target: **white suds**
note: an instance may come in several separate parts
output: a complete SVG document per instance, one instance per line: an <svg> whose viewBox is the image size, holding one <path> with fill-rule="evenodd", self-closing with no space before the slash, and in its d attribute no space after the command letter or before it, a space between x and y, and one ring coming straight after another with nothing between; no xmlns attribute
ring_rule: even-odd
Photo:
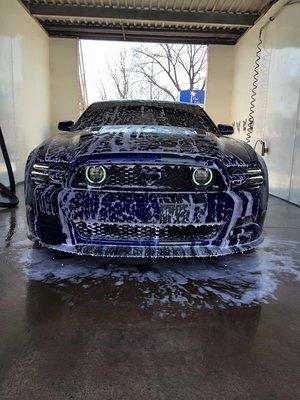
<svg viewBox="0 0 300 400"><path fill-rule="evenodd" d="M217 258L177 260L168 259L164 260L141 260L138 265L134 265L131 260L127 260L125 264L117 264L117 260L112 260L113 264L105 263L101 258L74 256L63 258L51 258L51 253L45 249L23 248L20 252L21 260L24 266L24 273L27 279L57 284L78 284L87 292L93 282L99 284L109 279L115 287L124 288L127 282L134 281L141 300L140 307L145 308L155 305L159 306L161 314L166 314L166 307L176 304L185 308L193 306L198 308L205 307L240 306L267 302L271 299L276 299L276 290L280 281L283 277L300 281L300 267L296 260L300 258L299 242L266 239L264 243L254 252Z"/></svg>

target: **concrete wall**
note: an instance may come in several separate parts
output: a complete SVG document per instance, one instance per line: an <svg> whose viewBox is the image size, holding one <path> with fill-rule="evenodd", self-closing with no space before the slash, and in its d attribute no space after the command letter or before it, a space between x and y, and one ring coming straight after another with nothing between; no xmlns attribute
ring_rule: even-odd
<svg viewBox="0 0 300 400"><path fill-rule="evenodd" d="M259 32L261 26L265 24L271 16L277 13L288 0L279 0L258 22L254 27L249 30L238 42L235 46L215 45L209 45L208 51L207 90L205 109L216 123L235 123L235 136L245 140L246 136L246 128L250 105L250 100L257 47ZM255 134L251 143L255 142L256 137ZM268 64L264 66L268 69Z"/></svg>
<svg viewBox="0 0 300 400"><path fill-rule="evenodd" d="M28 153L49 135L50 120L49 83L49 40L47 35L16 0L0 0L0 123L3 131L17 181L23 181L24 167ZM3 161L2 154L0 154L0 181L7 184L6 171Z"/></svg>
<svg viewBox="0 0 300 400"><path fill-rule="evenodd" d="M259 33L263 26L256 96L254 119L254 129L252 133L250 142L253 147L258 138L266 141L269 148L269 153L265 155L270 177L270 192L284 199L300 204L300 104L300 27L299 23L300 7L300 2L291 4L286 0L279 0L238 42L235 46L209 46L206 110L217 123L222 122L234 124L236 138L246 140L246 134L249 121L249 112L254 76L254 71ZM261 149L258 144L257 150Z"/></svg>
<svg viewBox="0 0 300 400"><path fill-rule="evenodd" d="M208 59L207 82L207 94L205 104L205 109L208 113L215 123L231 124L231 106L233 85L234 61L234 52L235 50L233 46L217 45L210 45L208 48Z"/></svg>
<svg viewBox="0 0 300 400"><path fill-rule="evenodd" d="M234 73L231 109L231 118L235 125L235 136L244 140L246 139L246 131L245 127L247 126L251 98L251 94L256 55L259 38L259 32L262 26L268 21L270 17L276 14L287 1L288 0L279 0L252 28L247 31L234 47ZM260 133L254 130L251 142L253 145L260 136ZM268 62L264 68L269 68ZM262 84L267 82L259 82Z"/></svg>
<svg viewBox="0 0 300 400"><path fill-rule="evenodd" d="M54 135L57 131L57 122L65 120L75 120L79 117L81 100L79 76L78 71L78 41L75 39L50 38L50 76L51 98L51 131Z"/></svg>
<svg viewBox="0 0 300 400"><path fill-rule="evenodd" d="M299 111L300 95L300 27L299 23L300 9L300 4L285 5L288 1L278 1L260 21L240 39L235 47L234 74L231 113L231 117L235 124L235 136L245 140L246 136L245 127L247 127L251 93L259 32L263 28L261 36L262 41L258 73L258 78L254 117L254 128L251 139L251 143L253 146L258 138L266 141L270 151L265 157L270 177L270 192L284 199L300 204L300 180L299 176L300 160L300 115Z"/></svg>
<svg viewBox="0 0 300 400"><path fill-rule="evenodd" d="M16 182L23 181L25 164L29 152L49 136L57 133L57 123L62 120L76 120L80 113L80 103L81 99L78 72L78 55L77 40L69 39L50 39L41 27L27 12L17 0L0 0L0 123L3 131L15 174ZM5 165L0 153L0 182L8 183Z"/></svg>

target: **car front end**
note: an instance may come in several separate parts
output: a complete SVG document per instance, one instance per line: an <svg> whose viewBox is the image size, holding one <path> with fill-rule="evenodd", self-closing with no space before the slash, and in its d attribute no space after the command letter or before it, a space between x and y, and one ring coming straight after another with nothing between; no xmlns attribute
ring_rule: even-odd
<svg viewBox="0 0 300 400"><path fill-rule="evenodd" d="M268 189L267 171L261 157L250 155L244 145L239 145L240 151L248 157L234 154L230 146L215 143L220 140L212 134L200 137L201 145L195 143L194 132L188 132L188 140L181 140L187 134L182 132L170 141L170 133L178 132L179 128L169 128L160 138L158 146L153 144L150 137L155 137L155 127L147 127L145 132L137 134L138 127L121 127L104 131L101 137L109 135L109 140L102 139L100 146L95 135L72 137L73 141L81 141L84 150L72 152L70 156L61 157L62 145L57 143L50 151L45 145L33 152L29 158L26 171L26 204L30 239L49 248L80 254L115 257L193 257L225 255L252 249L262 241L262 227L267 207ZM133 138L140 143L138 148L129 141ZM142 142L147 136L147 143Z"/></svg>

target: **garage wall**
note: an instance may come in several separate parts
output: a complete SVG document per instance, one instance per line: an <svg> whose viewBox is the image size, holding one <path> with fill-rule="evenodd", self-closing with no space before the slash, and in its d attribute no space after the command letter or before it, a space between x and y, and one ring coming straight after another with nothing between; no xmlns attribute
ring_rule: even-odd
<svg viewBox="0 0 300 400"><path fill-rule="evenodd" d="M231 124L231 105L233 85L234 61L234 46L214 45L209 45L208 50L207 88L207 92L205 104L205 109L208 113L215 123Z"/></svg>
<svg viewBox="0 0 300 400"><path fill-rule="evenodd" d="M235 48L234 78L231 115L235 125L235 136L245 140L253 77L253 71L259 37L259 32L262 26L266 26L262 32L261 57L258 78L258 84L254 116L255 122L251 143L253 146L257 139L265 139L269 148L269 153L264 157L268 166L270 178L270 192L279 197L300 204L300 183L299 179L300 137L299 99L300 91L300 27L299 23L300 3L282 7L287 1L279 1L258 24L241 38ZM267 22L271 16L276 18L271 22Z"/></svg>
<svg viewBox="0 0 300 400"><path fill-rule="evenodd" d="M288 0L280 0L242 37L234 47L234 73L231 112L232 123L234 121L235 132L235 136L244 140L246 139L246 128L248 119L251 97L250 99L251 94L256 55L260 29L268 21L270 17L277 13ZM261 136L256 130L253 133L252 145ZM268 62L264 67L268 69L269 67ZM265 85L267 85L267 82L259 82ZM266 92L266 87L264 87L264 91Z"/></svg>
<svg viewBox="0 0 300 400"><path fill-rule="evenodd" d="M81 97L78 67L78 41L75 39L50 38L50 76L51 98L51 134L57 133L57 125L59 121L67 120L71 120L75 121L80 115L81 101Z"/></svg>
<svg viewBox="0 0 300 400"><path fill-rule="evenodd" d="M16 0L0 0L0 122L11 158L17 181L23 180L25 162L28 154L31 150L49 135L50 113L49 90L49 40L47 35ZM1 182L7 183L6 172L1 153L0 158L0 178Z"/></svg>

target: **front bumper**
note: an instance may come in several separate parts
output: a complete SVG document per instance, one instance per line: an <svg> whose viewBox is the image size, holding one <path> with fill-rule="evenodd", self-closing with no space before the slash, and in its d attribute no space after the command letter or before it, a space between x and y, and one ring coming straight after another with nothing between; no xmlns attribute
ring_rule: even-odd
<svg viewBox="0 0 300 400"><path fill-rule="evenodd" d="M27 211L29 227L29 238L40 244L57 250L80 254L113 257L202 257L223 255L246 251L255 247L262 241L261 234L264 211L260 205L260 191L247 192L241 191L206 193L168 193L146 192L120 192L59 188L54 185L39 185L34 190L31 204L27 204ZM124 237L103 233L102 228L108 226L116 227L132 233ZM213 226L215 229L206 230L199 236L195 235L195 230ZM175 226L177 231L176 237L167 237L165 232L173 232ZM178 231L186 232L183 236L178 235ZM82 224L89 224L79 231Z"/></svg>
<svg viewBox="0 0 300 400"><path fill-rule="evenodd" d="M75 244L77 245L60 244L52 245L41 242L40 239L29 234L28 236L30 240L44 247L55 250L74 254L104 257L145 258L173 258L177 257L181 258L198 257L210 257L223 256L238 253L242 253L254 249L263 241L263 237L261 236L251 242L246 243L233 246L212 246L214 245L202 246L197 244L167 245L158 244L157 246L134 246L136 245L127 246L108 244L97 245L91 244Z"/></svg>

